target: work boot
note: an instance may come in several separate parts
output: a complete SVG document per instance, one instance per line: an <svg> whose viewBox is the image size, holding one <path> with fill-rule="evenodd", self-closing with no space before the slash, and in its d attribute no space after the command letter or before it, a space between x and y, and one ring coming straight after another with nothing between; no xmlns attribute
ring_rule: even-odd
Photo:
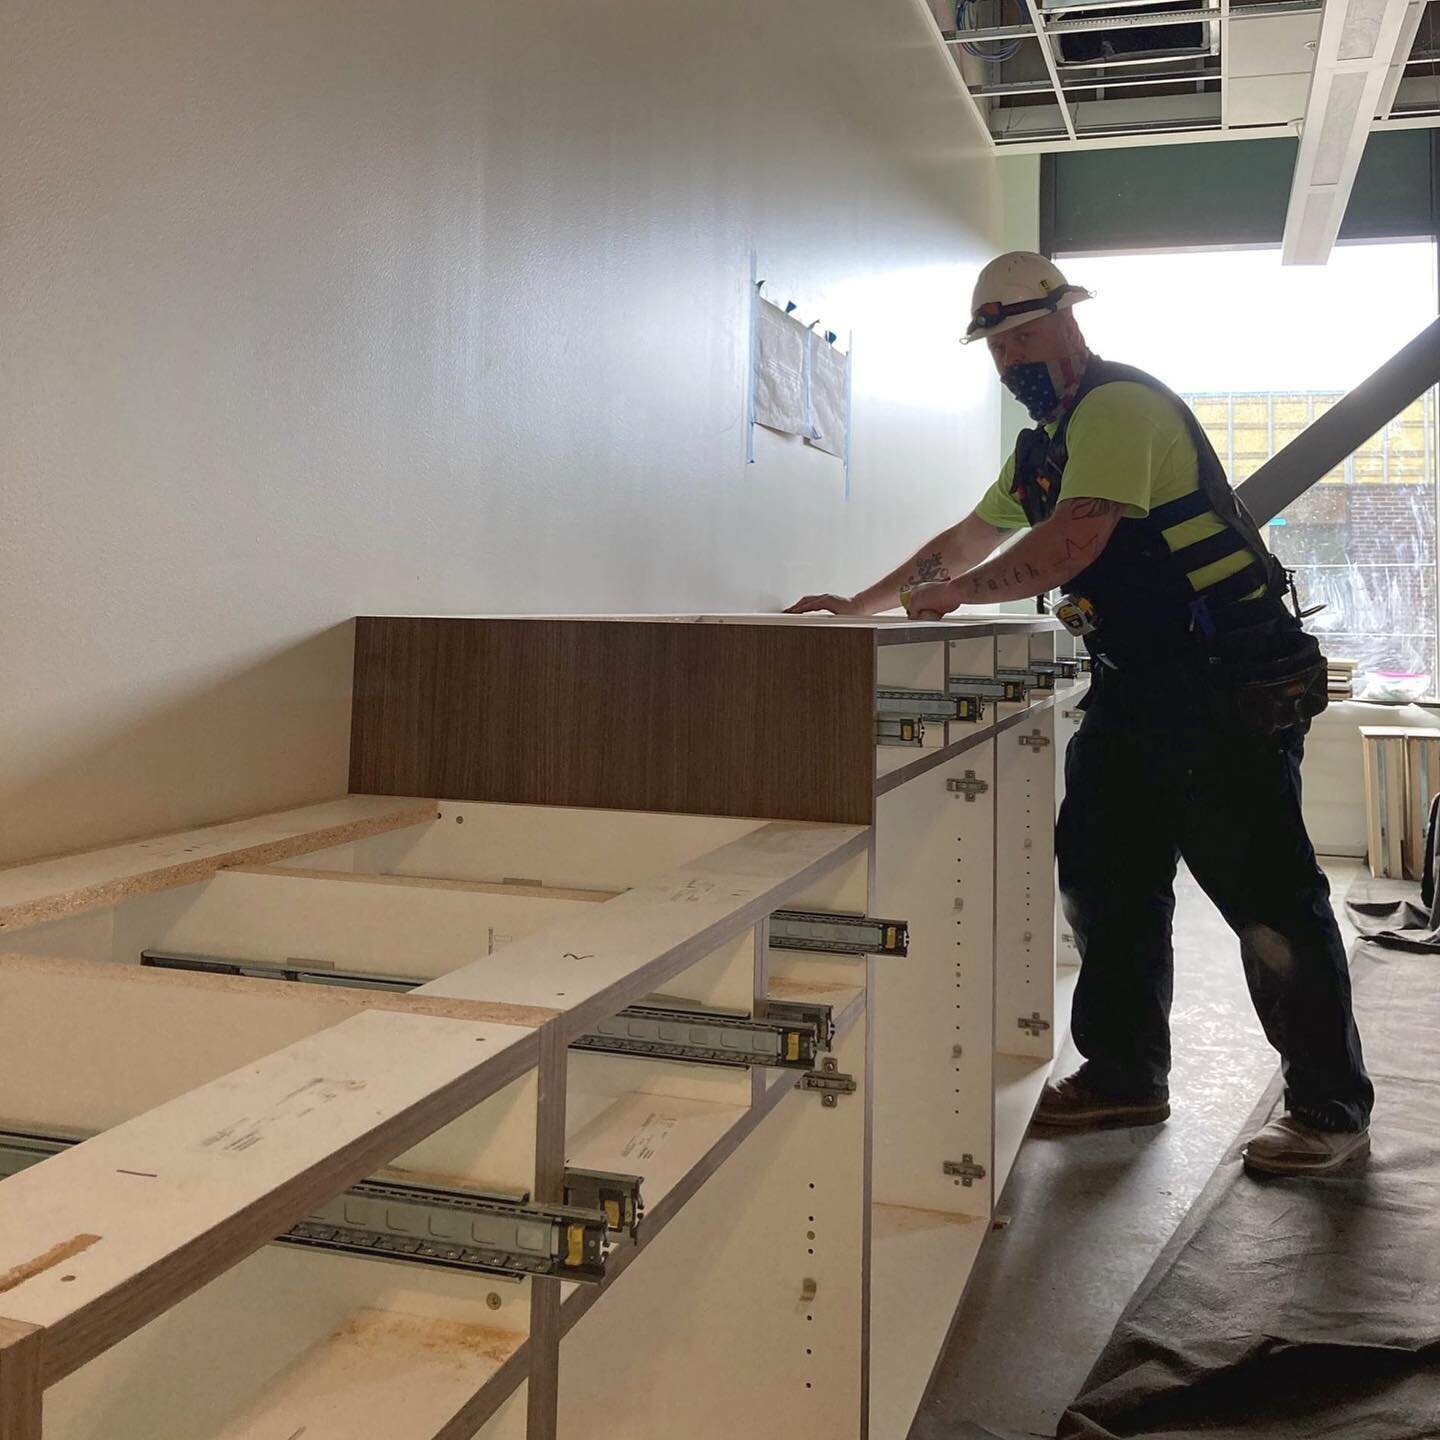
<svg viewBox="0 0 1440 1440"><path fill-rule="evenodd" d="M1096 1129L1153 1125L1165 1121L1171 1113L1168 1100L1117 1099L1098 1094L1084 1083L1082 1070L1059 1081L1046 1083L1032 1121L1036 1126L1074 1129Z"/></svg>
<svg viewBox="0 0 1440 1440"><path fill-rule="evenodd" d="M1326 1131L1286 1114L1270 1122L1249 1141L1242 1151L1242 1159L1247 1170L1273 1175L1292 1176L1321 1175L1331 1173L1353 1161L1360 1161L1370 1153L1369 1131Z"/></svg>

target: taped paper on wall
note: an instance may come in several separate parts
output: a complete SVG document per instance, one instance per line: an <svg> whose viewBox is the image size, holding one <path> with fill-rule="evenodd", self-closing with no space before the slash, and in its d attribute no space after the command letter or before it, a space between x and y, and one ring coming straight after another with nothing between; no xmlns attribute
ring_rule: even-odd
<svg viewBox="0 0 1440 1440"><path fill-rule="evenodd" d="M755 422L775 430L798 435L813 434L808 422L806 388L806 353L810 332L793 317L763 297L758 303L758 333L756 338L754 413Z"/></svg>
<svg viewBox="0 0 1440 1440"><path fill-rule="evenodd" d="M807 443L838 457L846 456L846 426L849 404L849 358L823 337L809 332L809 355L810 429L806 433Z"/></svg>

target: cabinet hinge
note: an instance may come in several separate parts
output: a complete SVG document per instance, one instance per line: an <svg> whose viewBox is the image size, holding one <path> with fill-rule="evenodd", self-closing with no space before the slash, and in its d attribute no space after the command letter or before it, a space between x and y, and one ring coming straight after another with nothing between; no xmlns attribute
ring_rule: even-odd
<svg viewBox="0 0 1440 1440"><path fill-rule="evenodd" d="M964 1153L960 1162L946 1161L943 1165L943 1174L959 1179L963 1187L972 1187L975 1181L986 1177L987 1169L975 1161L973 1154Z"/></svg>
<svg viewBox="0 0 1440 1440"><path fill-rule="evenodd" d="M948 791L956 795L962 795L967 803L973 803L979 795L987 793L990 788L989 783L977 777L974 769L967 769L962 778L952 778L946 781Z"/></svg>
<svg viewBox="0 0 1440 1440"><path fill-rule="evenodd" d="M840 1095L854 1094L858 1087L853 1076L839 1071L835 1057L826 1057L821 1061L821 1070L806 1072L801 1079L799 1088L820 1093L822 1105L826 1108L836 1108Z"/></svg>

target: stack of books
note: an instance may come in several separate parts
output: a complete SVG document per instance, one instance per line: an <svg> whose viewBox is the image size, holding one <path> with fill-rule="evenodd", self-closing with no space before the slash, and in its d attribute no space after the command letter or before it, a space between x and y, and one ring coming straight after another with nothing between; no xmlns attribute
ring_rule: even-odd
<svg viewBox="0 0 1440 1440"><path fill-rule="evenodd" d="M1353 696L1354 673L1357 667L1357 662L1351 659L1327 658L1328 671L1327 693L1330 700L1350 700Z"/></svg>

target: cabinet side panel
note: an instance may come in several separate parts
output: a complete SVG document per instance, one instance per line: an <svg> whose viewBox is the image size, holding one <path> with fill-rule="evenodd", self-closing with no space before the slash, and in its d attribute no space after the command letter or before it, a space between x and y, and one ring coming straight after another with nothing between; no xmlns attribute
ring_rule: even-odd
<svg viewBox="0 0 1440 1440"><path fill-rule="evenodd" d="M909 922L909 955L877 958L872 1021L875 1033L874 1188L876 1204L988 1217L991 1203L993 1070L995 741L989 741L881 796L876 829L876 908L880 914ZM947 1162L962 1169L947 1173Z"/></svg>
<svg viewBox="0 0 1440 1440"><path fill-rule="evenodd" d="M566 1440L602 1435L620 1440L730 1440L740 1434L855 1438L861 1434L863 1350L865 1023L863 1016L841 1038L835 1053L840 1071L856 1078L858 1091L825 1108L818 1095L794 1091L707 1182L564 1339L560 1354L559 1436Z"/></svg>

